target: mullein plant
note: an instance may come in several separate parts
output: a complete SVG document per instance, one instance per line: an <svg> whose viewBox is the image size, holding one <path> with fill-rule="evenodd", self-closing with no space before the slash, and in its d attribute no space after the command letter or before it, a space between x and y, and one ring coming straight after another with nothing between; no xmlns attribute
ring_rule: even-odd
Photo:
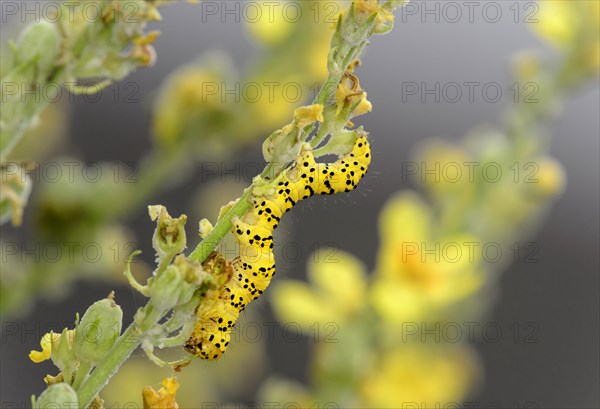
<svg viewBox="0 0 600 409"><path fill-rule="evenodd" d="M481 377L477 356L462 336L457 343L439 333L446 324L480 320L491 306L489 294L495 289L499 276L516 255L508 250L500 260L482 256L482 246L490 242L505 250L531 236L564 188L566 177L561 164L549 154L549 139L544 124L556 116L564 96L597 79L600 67L599 20L599 2L544 1L540 3L539 23L532 26L533 30L555 47L559 58L525 50L513 58L513 75L517 82L539 84L536 103L521 102L508 112L501 126L478 128L458 142L431 139L415 150L414 161L428 170L458 165L463 175L469 175L468 164L500 166L505 177L492 181L480 172L473 172L474 178L432 178L415 181L423 186L424 194L411 191L400 192L386 203L380 215L380 245L373 274L369 275L363 263L351 254L340 252L336 263L315 262L308 265L309 283L288 281L276 283L271 300L280 322L296 322L304 333L310 333L315 323L336 323L339 327L334 343L322 338L312 352L308 386L274 377L263 384L260 401L299 402L304 406L323 405L333 401L340 407L442 407L457 405L471 394ZM522 171L515 179L515 162ZM452 250L442 255L443 248ZM438 331L437 336L426 331Z"/></svg>
<svg viewBox="0 0 600 409"><path fill-rule="evenodd" d="M50 358L60 371L58 375L46 377L48 387L37 399L33 398L33 405L42 406L48 403L75 405L81 407L101 407L103 403L98 393L140 344L149 359L162 366L170 365L178 372L191 362L190 358L171 363L165 362L155 354L155 348L182 347L189 338L196 324L195 311L202 309L203 295L209 290L218 291L232 279L223 273L228 271L210 264L215 250L237 221L253 209L251 199L267 194L274 188L290 163L294 163L300 152L312 151L315 157L347 154L353 144L365 149L364 143L359 144L357 137L365 138L366 132L360 128L355 128L350 119L369 112L372 108L354 72L359 63L358 58L373 34L385 34L393 28L394 17L392 11L404 2L396 0L356 0L339 15L331 41L327 62L328 75L312 105L296 109L291 123L271 134L263 143L263 152L267 165L238 199L223 207L219 218L214 226L206 220L200 222L201 243L186 256L182 253L186 246L185 225L187 219L185 215L175 218L171 217L163 206L149 206L150 215L157 225L152 241L157 257L157 266L146 284L141 284L133 277L130 267L131 256L125 268L125 274L132 287L148 298L148 303L137 311L132 324L121 333L122 314L113 294L91 306L81 319L77 319L73 330L65 329L60 336L50 333L41 339L42 352L32 351L30 358L37 363ZM174 396L177 389L177 381L166 378L159 392L147 387L143 392L146 407L175 407Z"/></svg>
<svg viewBox="0 0 600 409"><path fill-rule="evenodd" d="M35 188L39 196L33 205L35 236L41 239L41 247L48 243L59 245L61 254L69 253L64 243L99 243L105 256L99 263L88 263L77 251L69 262L43 259L34 263L28 255L20 253L7 255L0 292L0 313L4 319L27 310L22 307L42 295L48 299L67 292L70 282L78 278L97 278L118 281L118 266L113 259L122 260L122 254L136 238L119 220L139 209L158 191L184 182L193 172L181 172L182 168L192 168L208 158L225 160L233 151L230 146L242 147L254 143L267 132L282 124L300 104L318 91L318 85L327 78L327 60L335 19L332 10L341 10L346 4L338 2L301 1L296 4L302 10L300 19L292 24L284 20L281 13L273 13L273 20L269 19L269 2L256 2L261 8L262 19L247 23L248 35L260 46L259 58L243 74L237 73L225 55L207 55L177 70L165 80L158 93L152 117L153 148L142 157L134 183L105 177L98 183L87 183L77 171L74 180L43 184ZM11 189L2 189L5 216L19 220L30 189L30 177L22 178L23 172L12 168L6 172ZM237 88L259 92L260 98L250 95L246 97L224 96L225 91ZM13 153L23 156L35 136L25 138ZM295 92L301 89L299 98L284 98L283 88L291 85ZM115 163L101 163L102 175L114 174ZM76 162L78 169L85 165L75 159L62 157L58 163ZM152 2L150 15L159 18L154 7L162 3ZM128 169L118 164L121 174L129 175ZM144 38L155 38L156 34L147 34ZM90 92L100 87L87 87ZM171 178L175 172L181 177Z"/></svg>

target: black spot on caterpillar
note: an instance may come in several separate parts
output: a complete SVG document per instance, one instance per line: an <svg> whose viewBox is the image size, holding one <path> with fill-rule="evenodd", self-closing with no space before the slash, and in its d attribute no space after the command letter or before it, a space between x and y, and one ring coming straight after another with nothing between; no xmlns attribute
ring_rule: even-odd
<svg viewBox="0 0 600 409"><path fill-rule="evenodd" d="M278 225L283 214L290 210L295 204L316 194L329 195L340 192L348 192L354 189L365 174L371 161L370 146L366 137L362 135L356 139L352 150L334 163L326 164L316 163L311 150L302 150L295 162L286 169L272 193L252 198L253 206L243 217L233 220L232 232L238 243L241 253L232 263L232 271L221 267L217 273L228 280L225 285L218 290L210 290L203 294L201 302L196 312L197 318L195 329L184 347L188 352L203 359L216 360L223 354L230 342L230 333L240 314L251 301L259 297L266 289L275 273L275 262L273 252L273 231ZM218 259L209 259L212 268L216 265L222 266L225 261Z"/></svg>

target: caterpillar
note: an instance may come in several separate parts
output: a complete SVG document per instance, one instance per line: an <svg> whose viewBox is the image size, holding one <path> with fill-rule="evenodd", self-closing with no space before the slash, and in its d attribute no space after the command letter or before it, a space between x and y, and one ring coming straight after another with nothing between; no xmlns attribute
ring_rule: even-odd
<svg viewBox="0 0 600 409"><path fill-rule="evenodd" d="M218 256L208 257L212 267L218 264L218 274L224 275L226 284L218 290L210 290L202 295L202 300L196 312L197 319L194 331L185 345L186 351L203 359L212 360L217 359L223 354L230 342L230 333L240 314L251 301L259 297L266 289L275 273L275 263L273 251L273 232L277 227L284 213L288 212L295 204L316 194L326 195L353 190L366 173L371 160L369 142L363 132L356 138L352 150L334 163L326 164L316 162L310 149L302 149L296 160L284 170L272 193L253 197L251 209L242 217L233 219L232 232L240 248L240 255L233 262L232 268L226 268L223 259Z"/></svg>

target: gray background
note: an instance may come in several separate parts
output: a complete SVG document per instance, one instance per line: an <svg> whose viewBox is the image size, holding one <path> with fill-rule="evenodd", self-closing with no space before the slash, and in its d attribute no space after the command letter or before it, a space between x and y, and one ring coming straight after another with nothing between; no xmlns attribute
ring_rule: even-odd
<svg viewBox="0 0 600 409"><path fill-rule="evenodd" d="M566 101L563 114L552 127L553 153L567 170L568 187L534 240L540 247L537 264L513 263L501 279L498 300L488 319L508 328L514 323L534 322L538 325L537 344L514 343L506 336L497 343L477 342L485 370L484 384L471 398L482 406L492 402L508 408L531 402L542 408L599 408L599 215L599 118L598 82ZM357 192L345 197L314 201L291 215L290 237L307 248L316 242L331 242L359 256L372 268L378 245L376 223L381 205L395 192L413 186L402 182L402 164L416 141L433 136L457 138L482 122L497 122L510 100L508 94L497 103L485 102L479 95L474 103L420 102L415 96L402 103L401 82L408 81L434 83L475 81L508 84L507 61L517 50L545 47L524 24L514 22L509 2L501 2L504 15L498 23L489 23L477 11L472 24L465 15L455 24L429 16L423 23L420 15L400 17L392 34L375 38L368 48L358 75L376 109L359 120L372 133L374 157L372 170ZM257 48L246 40L243 28L231 21L225 24L215 17L201 24L201 7L182 4L160 10L165 20L154 25L163 32L155 44L159 60L154 68L137 71L125 80L139 83L141 104L114 103L109 96L92 105L80 99L72 107L73 119L67 153L80 155L87 161L113 160L136 161L149 147L149 106L159 82L174 69L210 49L224 49L232 55L237 66L249 64ZM14 337L2 337L2 402L27 402L32 389L42 390L41 379L49 369L31 364L25 358L30 349L37 347L37 339L29 335L24 342ZM24 320L31 325L52 321L71 322L73 310L83 311L92 296L103 297L109 287L80 283L70 298L59 303L39 303ZM284 342L272 346L268 352L272 371L303 380L305 355L287 353ZM188 191L199 187L192 181L186 185L154 199L168 206L172 214L191 213ZM141 237L149 237L152 229L142 208L138 217L127 221ZM284 268L280 277L303 278L306 257ZM126 317L130 317L140 300L127 290L120 290ZM238 159L242 161L260 161L260 147L256 145ZM258 307L271 322L268 300ZM355 238L355 231L361 231L365 240ZM352 225L344 221L352 217Z"/></svg>

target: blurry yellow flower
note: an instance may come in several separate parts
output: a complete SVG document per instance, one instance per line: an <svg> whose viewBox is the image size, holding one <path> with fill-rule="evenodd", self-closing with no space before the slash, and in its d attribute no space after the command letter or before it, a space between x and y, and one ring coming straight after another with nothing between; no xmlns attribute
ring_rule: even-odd
<svg viewBox="0 0 600 409"><path fill-rule="evenodd" d="M542 64L538 55L531 51L528 50L517 53L513 58L513 62L512 62L515 78L523 83L535 80L539 73L542 67Z"/></svg>
<svg viewBox="0 0 600 409"><path fill-rule="evenodd" d="M475 237L466 234L438 237L434 229L431 212L426 204L412 194L401 194L388 202L380 217L381 245L378 256L375 277L370 292L370 300L375 309L382 317L391 322L398 323L407 320L418 320L436 313L451 304L471 295L481 287L483 280L481 262L481 245Z"/></svg>
<svg viewBox="0 0 600 409"><path fill-rule="evenodd" d="M394 16L388 7L381 7L379 0L354 0L354 12L358 19L364 21L376 14L376 24L374 30L376 34L386 33L391 28L394 21ZM397 3L395 7L400 6Z"/></svg>
<svg viewBox="0 0 600 409"><path fill-rule="evenodd" d="M143 409L177 409L178 407L175 399L175 395L179 387L179 385L176 378L167 378L162 381L163 388L162 386L157 393L152 387L146 386L143 390L142 394L143 400Z"/></svg>
<svg viewBox="0 0 600 409"><path fill-rule="evenodd" d="M292 34L295 22L286 16L282 9L280 4L274 3L271 1L261 0L252 3L254 7L247 9L255 11L255 15L248 16L245 20L248 31L257 41L270 46L281 44Z"/></svg>
<svg viewBox="0 0 600 409"><path fill-rule="evenodd" d="M469 349L459 345L445 346L441 347L428 345L404 344L392 351L382 354L376 364L365 377L360 389L364 407L390 408L411 407L427 408L442 407L449 403L461 402L467 396L477 375L477 367L474 356Z"/></svg>
<svg viewBox="0 0 600 409"><path fill-rule="evenodd" d="M544 156L536 161L538 168L538 173L534 176L536 183L534 184L536 193L543 198L549 198L558 195L563 191L565 184L565 180L566 178L564 169L560 163L552 157Z"/></svg>
<svg viewBox="0 0 600 409"><path fill-rule="evenodd" d="M224 86L224 80L211 71L201 67L191 66L182 69L172 75L163 86L154 108L153 125L154 134L159 143L164 146L172 146L187 135L206 127L210 121L216 121L221 118L226 107L222 91Z"/></svg>
<svg viewBox="0 0 600 409"><path fill-rule="evenodd" d="M572 47L577 48L585 68L597 70L600 65L600 38L598 34L600 27L600 2L593 0L574 1L570 0L545 0L540 2L540 9L536 16L537 22L532 24L533 29L545 40L557 47L566 49Z"/></svg>
<svg viewBox="0 0 600 409"><path fill-rule="evenodd" d="M161 32L156 30L155 30L139 36L133 39L134 43L138 45L148 45L152 43L160 36Z"/></svg>
<svg viewBox="0 0 600 409"><path fill-rule="evenodd" d="M595 29L600 25L600 3L595 0L583 0L579 1L565 0L544 0L540 2L540 9L536 16L538 23L534 23L533 27L538 33L542 37L556 45L565 45L575 38L576 32L588 29L593 35ZM586 23L589 27L585 27Z"/></svg>
<svg viewBox="0 0 600 409"><path fill-rule="evenodd" d="M162 17L159 11L154 6L150 6L147 11L146 17L148 21L161 21Z"/></svg>
<svg viewBox="0 0 600 409"><path fill-rule="evenodd" d="M578 21L574 3L572 0L546 0L539 2L539 9L536 20L539 20L533 23L532 28L543 38L553 44L561 47L570 43L574 38L577 28Z"/></svg>
<svg viewBox="0 0 600 409"><path fill-rule="evenodd" d="M292 322L297 324L304 328L308 328L316 322L325 322L336 321L338 317L337 312L331 305L322 303L322 299L315 293L311 287L301 282L295 281L289 281L278 284L273 290L271 296L271 301L279 321L284 322Z"/></svg>
<svg viewBox="0 0 600 409"><path fill-rule="evenodd" d="M478 175L469 164L473 165L473 161L466 150L452 143L439 139L434 139L421 146L414 155L416 168L414 172L415 176L415 182L422 184L434 194L455 200L470 201L474 193L475 179Z"/></svg>
<svg viewBox="0 0 600 409"><path fill-rule="evenodd" d="M362 15L367 17L372 15L378 12L380 7L379 6L379 0L354 0L354 10L358 15Z"/></svg>
<svg viewBox="0 0 600 409"><path fill-rule="evenodd" d="M385 246L392 243L401 237L404 241L422 242L426 240L431 229L432 219L431 209L428 204L413 192L404 192L398 194L389 200L381 212L379 218L379 228L382 245ZM396 257L388 252L380 251L378 258L378 266L377 271L381 274L392 272L387 261L389 257Z"/></svg>
<svg viewBox="0 0 600 409"><path fill-rule="evenodd" d="M366 282L367 278L364 264L358 259L349 253L343 252L337 252L333 260L325 260L309 264L308 269L308 276L310 281L315 284L316 288L326 303L332 306L338 311L346 315L354 314L362 309L362 302L366 288Z"/></svg>
<svg viewBox="0 0 600 409"><path fill-rule="evenodd" d="M334 262L321 261L310 264L308 268L308 275L311 285L296 281L287 281L276 285L272 293L272 303L279 320L283 322L294 322L303 328L308 328L316 322L341 322L346 321L364 308L364 296L366 289L366 276L364 264L349 253L342 252L337 254Z"/></svg>

